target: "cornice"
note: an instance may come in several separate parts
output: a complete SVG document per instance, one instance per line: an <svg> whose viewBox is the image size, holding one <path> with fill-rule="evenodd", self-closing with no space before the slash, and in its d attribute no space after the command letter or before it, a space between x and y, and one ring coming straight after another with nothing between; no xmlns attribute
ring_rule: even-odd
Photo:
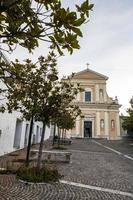
<svg viewBox="0 0 133 200"><path fill-rule="evenodd" d="M113 104L106 102L102 103L98 103L97 102L95 103L94 103L90 102L92 103L88 102L76 102L74 103L80 107L78 108L88 108L103 109L110 109L108 110L112 109L110 110L114 109L115 110L120 108L122 106L120 104L112 103Z"/></svg>

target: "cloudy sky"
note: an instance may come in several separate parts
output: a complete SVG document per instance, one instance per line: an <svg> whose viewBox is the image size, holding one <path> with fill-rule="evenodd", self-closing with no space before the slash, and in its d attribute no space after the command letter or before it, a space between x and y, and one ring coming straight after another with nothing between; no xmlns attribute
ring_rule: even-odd
<svg viewBox="0 0 133 200"><path fill-rule="evenodd" d="M67 54L59 59L58 64L58 68L60 76L69 74L73 72L77 72L86 69L86 63L88 62L90 65L90 69L96 71L105 75L109 77L107 84L107 91L109 96L114 97L118 95L119 103L122 104L121 111L124 115L126 109L129 105L128 103L133 94L133 21L133 0L91 0L91 3L94 3L94 8L90 16L90 20L82 29L84 37L80 41L81 49L77 51L77 49L71 56ZM27 58L27 52L25 52L20 48L17 52L9 56L11 60L12 59L17 56L21 60ZM72 7L75 4L81 3L83 0L63 0L64 5ZM46 52L45 44L41 44L40 48L36 50L36 53L34 54L34 58Z"/></svg>

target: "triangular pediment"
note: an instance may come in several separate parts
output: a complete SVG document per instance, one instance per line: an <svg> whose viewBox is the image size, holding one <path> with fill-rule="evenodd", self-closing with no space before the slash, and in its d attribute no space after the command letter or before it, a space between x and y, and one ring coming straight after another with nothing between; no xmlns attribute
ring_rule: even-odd
<svg viewBox="0 0 133 200"><path fill-rule="evenodd" d="M89 69L85 69L87 70L84 70L74 74L73 79L84 79L99 80L107 80L108 78L108 77L99 73Z"/></svg>

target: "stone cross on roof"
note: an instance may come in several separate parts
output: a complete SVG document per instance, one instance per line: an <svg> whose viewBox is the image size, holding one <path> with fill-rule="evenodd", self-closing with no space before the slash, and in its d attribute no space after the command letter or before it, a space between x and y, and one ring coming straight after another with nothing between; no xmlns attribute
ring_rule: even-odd
<svg viewBox="0 0 133 200"><path fill-rule="evenodd" d="M89 65L91 64L87 63L86 62L87 68L88 69L89 69Z"/></svg>

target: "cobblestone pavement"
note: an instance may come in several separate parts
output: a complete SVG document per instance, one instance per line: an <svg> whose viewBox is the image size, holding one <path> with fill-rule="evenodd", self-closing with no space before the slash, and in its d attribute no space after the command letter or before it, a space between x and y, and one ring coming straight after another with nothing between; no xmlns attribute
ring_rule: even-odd
<svg viewBox="0 0 133 200"><path fill-rule="evenodd" d="M102 140L97 141L102 144L115 149L115 150L119 151L124 154L126 154L133 157L133 138L132 140L127 138L128 139L124 138L126 139L116 141Z"/></svg>
<svg viewBox="0 0 133 200"><path fill-rule="evenodd" d="M67 180L75 182L80 182L80 183L92 185L101 187L114 189L131 192L133 193L133 161L127 159L122 156L120 156L113 152L107 149L106 149L102 146L98 145L91 140L84 139L86 140L75 140L73 141L73 145L71 146L72 156L72 161L69 165L65 165L59 166L60 171L64 174L64 180ZM79 150L82 149L82 151Z"/></svg>
<svg viewBox="0 0 133 200"><path fill-rule="evenodd" d="M115 153L107 149L102 146L95 143L95 141L86 139L76 139L78 140L73 140L73 144L68 147L72 153L72 162L69 164L58 164L57 166L62 174L64 174L63 180L66 180L84 184L94 186L127 192L133 193L133 161L127 159L122 156ZM106 192L73 186L66 184L59 183L51 184L29 184L23 183L16 179L14 175L0 175L0 200L129 200L133 199L133 197L129 197L125 195L113 194L109 192ZM99 141L101 144L108 145L106 141ZM125 151L128 153L128 150Z"/></svg>
<svg viewBox="0 0 133 200"><path fill-rule="evenodd" d="M54 184L27 184L29 185L20 182L15 179L15 176L0 176L0 200L103 200L107 199L108 200L130 200L132 199L128 197L124 197L120 195L112 194L100 191L84 189L85 188L78 188L76 187L58 183Z"/></svg>

